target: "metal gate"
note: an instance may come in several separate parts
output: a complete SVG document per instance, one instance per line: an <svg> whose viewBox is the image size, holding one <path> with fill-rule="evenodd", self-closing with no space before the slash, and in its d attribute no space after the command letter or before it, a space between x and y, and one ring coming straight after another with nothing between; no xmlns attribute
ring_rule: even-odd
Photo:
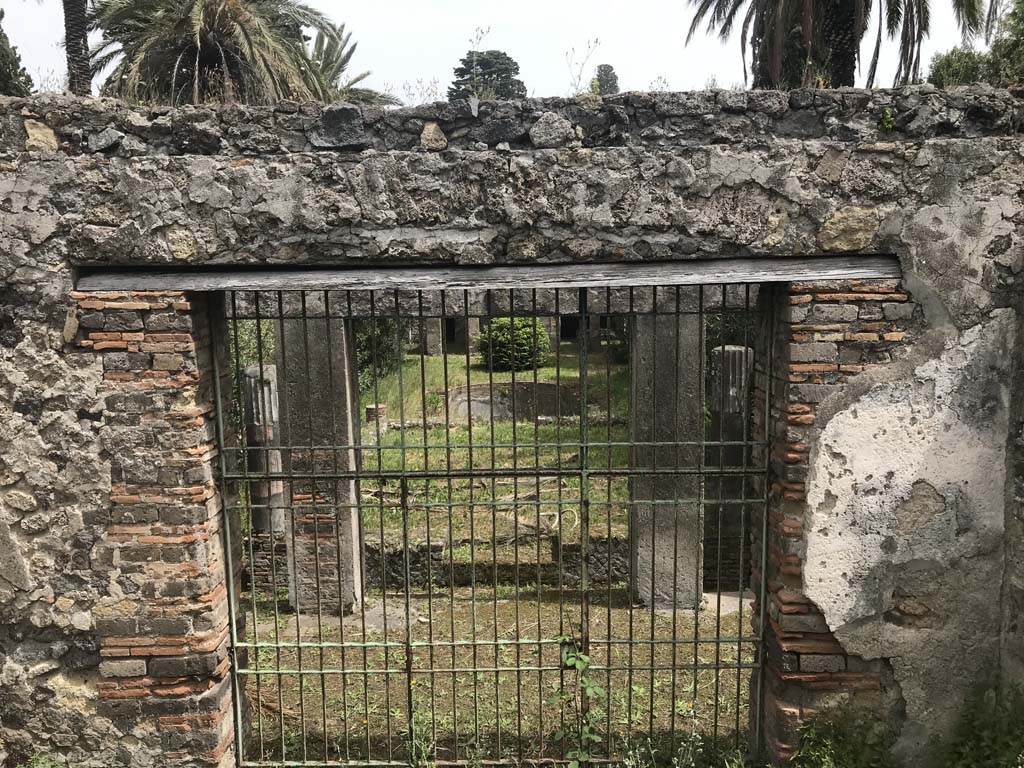
<svg viewBox="0 0 1024 768"><path fill-rule="evenodd" d="M758 311L758 286L740 284L511 289L242 291L225 293L223 331L214 338L226 529L235 553L229 560L237 740L241 766L581 763L601 762L723 764L760 740L750 692L762 658L765 535L766 413L770 395L771 313Z"/></svg>

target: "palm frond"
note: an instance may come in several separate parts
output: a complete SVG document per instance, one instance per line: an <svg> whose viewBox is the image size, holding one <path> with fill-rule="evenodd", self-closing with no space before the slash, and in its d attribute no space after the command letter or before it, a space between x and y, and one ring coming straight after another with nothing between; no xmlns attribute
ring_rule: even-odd
<svg viewBox="0 0 1024 768"><path fill-rule="evenodd" d="M101 31L104 39L91 51L91 64L94 74L111 68L102 88L104 93L134 100L176 104L182 102L237 101L264 103L286 98L304 100L325 97L324 81L308 56L304 29L311 28L333 40L334 27L324 14L303 4L300 0L96 0L89 20L91 29Z"/></svg>
<svg viewBox="0 0 1024 768"><path fill-rule="evenodd" d="M320 74L324 88L323 99L331 101L347 101L355 103L387 105L396 105L400 103L395 97L368 88L356 87L361 82L371 75L368 70L354 75L347 74L357 46L351 39L351 34L342 23L325 30L319 31L308 51L309 59Z"/></svg>

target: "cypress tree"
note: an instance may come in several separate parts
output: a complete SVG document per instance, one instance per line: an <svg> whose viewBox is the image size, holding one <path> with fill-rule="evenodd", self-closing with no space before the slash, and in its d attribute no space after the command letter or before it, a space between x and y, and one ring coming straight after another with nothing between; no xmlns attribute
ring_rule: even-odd
<svg viewBox="0 0 1024 768"><path fill-rule="evenodd" d="M33 82L21 64L21 60L16 48L12 46L6 34L0 26L0 95L17 96L27 96L32 92ZM4 17L4 11L0 8L0 25Z"/></svg>

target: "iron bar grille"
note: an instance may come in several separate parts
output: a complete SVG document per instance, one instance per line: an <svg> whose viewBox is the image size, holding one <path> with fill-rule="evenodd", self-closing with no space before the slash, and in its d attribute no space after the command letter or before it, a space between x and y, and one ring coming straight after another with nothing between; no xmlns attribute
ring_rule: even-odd
<svg viewBox="0 0 1024 768"><path fill-rule="evenodd" d="M658 763L698 752L720 763L757 743L758 724L750 693L761 659L764 524L770 313L759 312L757 285L711 285L581 289L275 292L227 292L216 351L222 482L227 508L237 742L241 766L595 763L637 758Z"/></svg>

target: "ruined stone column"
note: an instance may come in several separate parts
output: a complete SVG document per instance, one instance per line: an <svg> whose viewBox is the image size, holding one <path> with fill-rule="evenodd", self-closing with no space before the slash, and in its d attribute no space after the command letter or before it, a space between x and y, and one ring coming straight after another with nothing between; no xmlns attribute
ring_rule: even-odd
<svg viewBox="0 0 1024 768"><path fill-rule="evenodd" d="M357 466L356 445L359 437L358 388L356 381L354 338L350 324L340 319L323 319L321 309L307 296L307 319L285 319L279 322L276 356L280 385L281 441L284 472L311 474L354 472ZM354 478L316 480L306 478L292 481L289 495L290 501L287 537L290 603L299 612L345 613L361 600L361 548L356 488Z"/></svg>
<svg viewBox="0 0 1024 768"><path fill-rule="evenodd" d="M274 365L252 365L244 371L243 400L247 452L246 461L248 473L254 478L248 485L251 513L251 525L253 532L271 532L276 535L282 534L286 526L285 518L284 481L267 479L266 474L280 474L282 466L280 452L277 448L279 410L276 369Z"/></svg>
<svg viewBox="0 0 1024 768"><path fill-rule="evenodd" d="M702 515L699 502L699 476L695 474L641 474L677 469L695 470L699 465L699 449L696 445L679 447L672 442L699 442L703 428L703 405L700 401L700 322L696 314L642 314L632 318L630 347L632 389L631 439L636 442L670 443L658 446L638 445L632 449L632 470L639 473L630 476L632 547L632 596L641 603L664 608L696 608L701 601L702 540Z"/></svg>
<svg viewBox="0 0 1024 768"><path fill-rule="evenodd" d="M421 327L414 331L416 344L421 354L432 356L442 355L443 323L442 318L424 318L419 321Z"/></svg>
<svg viewBox="0 0 1024 768"><path fill-rule="evenodd" d="M464 354L468 349L471 354L475 352L475 339L483 330L484 321L479 317L472 316L468 318L461 317L449 318L451 325L451 330L446 341L446 353L451 354Z"/></svg>

